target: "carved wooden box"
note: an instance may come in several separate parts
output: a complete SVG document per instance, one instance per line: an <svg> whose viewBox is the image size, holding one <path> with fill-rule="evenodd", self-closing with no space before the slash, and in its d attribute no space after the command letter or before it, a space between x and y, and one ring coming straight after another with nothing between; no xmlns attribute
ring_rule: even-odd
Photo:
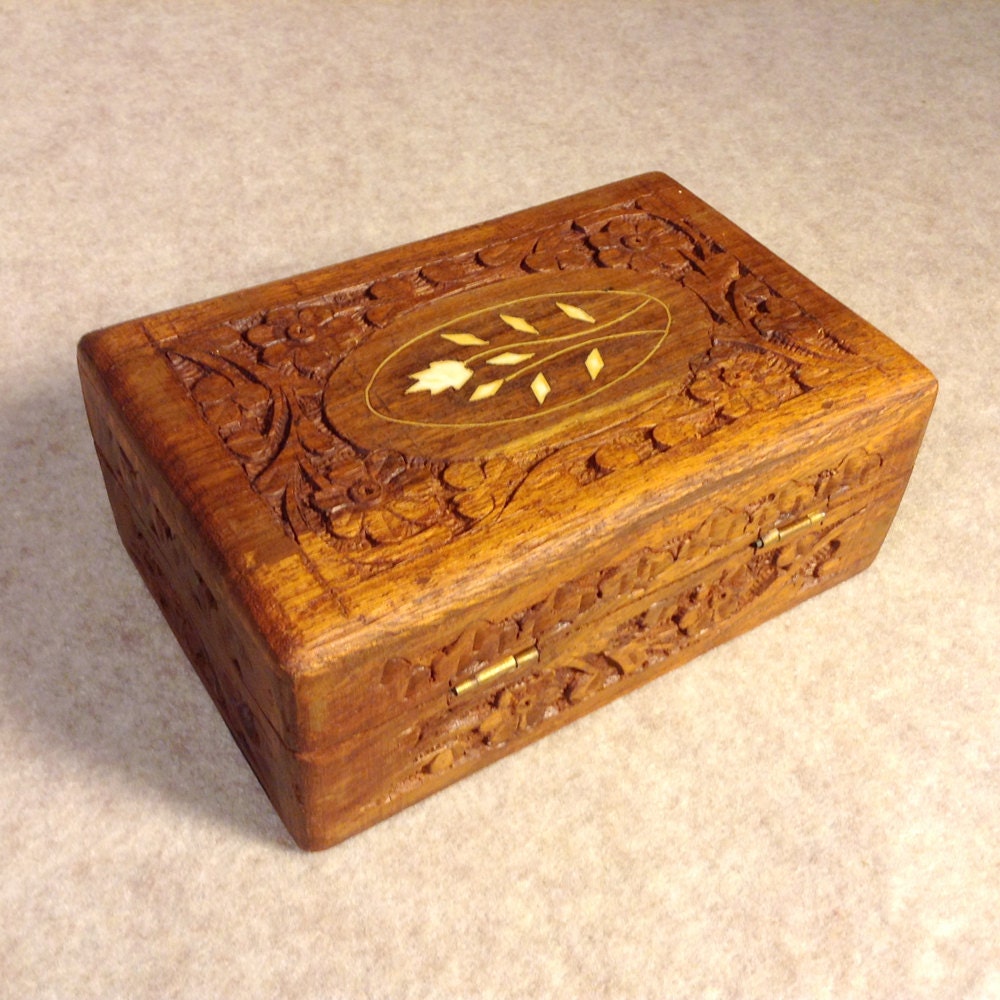
<svg viewBox="0 0 1000 1000"><path fill-rule="evenodd" d="M937 387L932 375L914 359L671 179L652 173L426 241L100 331L82 339L79 357L88 414L111 502L125 545L270 798L298 843L311 850L331 845L867 566L877 552L905 488Z"/></svg>

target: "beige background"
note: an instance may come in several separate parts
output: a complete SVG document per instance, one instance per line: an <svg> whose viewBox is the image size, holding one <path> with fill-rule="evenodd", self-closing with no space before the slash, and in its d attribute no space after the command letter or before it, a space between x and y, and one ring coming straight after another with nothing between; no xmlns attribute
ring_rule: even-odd
<svg viewBox="0 0 1000 1000"><path fill-rule="evenodd" d="M331 3L51 2L0 3L0 603L0 995L7 997L1000 997L1000 743L997 345L1000 290L1000 3ZM336 849L306 856L291 844L118 544L85 424L74 367L75 340L90 329L415 239L653 168L669 172L925 361L941 379L941 396L904 505L876 565L860 577Z"/></svg>

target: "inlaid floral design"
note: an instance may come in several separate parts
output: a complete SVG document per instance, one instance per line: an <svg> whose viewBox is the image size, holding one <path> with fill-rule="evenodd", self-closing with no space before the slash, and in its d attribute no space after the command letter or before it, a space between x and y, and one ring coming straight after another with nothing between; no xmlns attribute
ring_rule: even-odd
<svg viewBox="0 0 1000 1000"><path fill-rule="evenodd" d="M377 365L365 393L370 412L384 419L413 426L480 426L526 420L552 409L574 405L639 372L655 354L668 335L672 318L666 303L647 292L629 288L606 287L541 293L504 301L470 312L461 311L461 299L456 300L457 318L416 334ZM443 405L426 406L427 399L410 399L419 396L443 398ZM455 412L456 400L469 404L464 413Z"/></svg>

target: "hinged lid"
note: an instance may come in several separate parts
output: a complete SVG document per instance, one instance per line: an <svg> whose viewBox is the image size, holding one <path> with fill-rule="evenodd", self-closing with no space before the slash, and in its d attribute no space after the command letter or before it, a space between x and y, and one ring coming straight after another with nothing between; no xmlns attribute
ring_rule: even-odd
<svg viewBox="0 0 1000 1000"><path fill-rule="evenodd" d="M934 382L912 358L669 178L648 174L451 234L90 335L81 349L183 506L192 513L224 585L233 591L273 655L249 666L247 686L284 741L295 750L315 750L437 697L520 651L524 637L500 632L464 658L452 648L484 616L499 620L600 564L714 485L787 458L846 421L863 421L891 398Z"/></svg>

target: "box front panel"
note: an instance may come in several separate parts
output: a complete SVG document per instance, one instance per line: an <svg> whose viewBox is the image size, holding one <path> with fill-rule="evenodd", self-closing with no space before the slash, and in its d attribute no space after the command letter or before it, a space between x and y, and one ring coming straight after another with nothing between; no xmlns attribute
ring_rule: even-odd
<svg viewBox="0 0 1000 1000"><path fill-rule="evenodd" d="M877 553L904 491L929 404L916 403L912 420L886 428L863 445L850 441L832 447L833 462L797 459L789 464L794 473L770 482L749 482L705 499L708 513L695 528L675 533L668 526L610 564L558 585L545 599L506 617L477 621L445 645L422 656L387 661L382 682L385 694L398 700L398 718L324 752L304 756L314 776L311 833L315 846L325 846L353 833L625 693L865 568Z"/></svg>

